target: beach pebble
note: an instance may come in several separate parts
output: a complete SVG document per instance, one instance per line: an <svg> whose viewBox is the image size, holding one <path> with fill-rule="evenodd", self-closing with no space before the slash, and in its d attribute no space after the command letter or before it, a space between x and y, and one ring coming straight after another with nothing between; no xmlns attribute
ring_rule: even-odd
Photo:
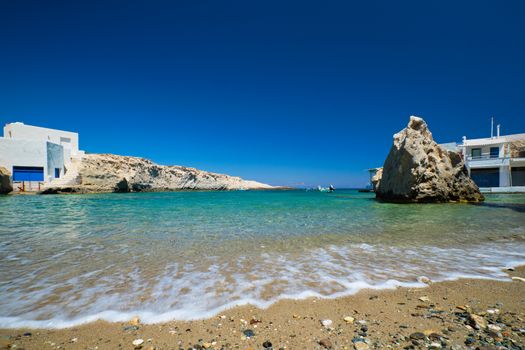
<svg viewBox="0 0 525 350"><path fill-rule="evenodd" d="M243 332L244 336L246 336L248 338L255 336L255 332L253 330L249 329L248 329L244 331Z"/></svg>
<svg viewBox="0 0 525 350"><path fill-rule="evenodd" d="M270 350L272 349L272 343L269 341L265 341L262 345L265 349Z"/></svg>
<svg viewBox="0 0 525 350"><path fill-rule="evenodd" d="M354 343L354 349L357 350L367 350L369 349L369 345L364 342L359 341Z"/></svg>
<svg viewBox="0 0 525 350"><path fill-rule="evenodd" d="M489 324L488 327L489 330L494 332L498 332L502 330L503 329L499 326L494 324Z"/></svg>
<svg viewBox="0 0 525 350"><path fill-rule="evenodd" d="M207 349L212 347L212 344L207 342L204 342L202 345L203 348Z"/></svg>
<svg viewBox="0 0 525 350"><path fill-rule="evenodd" d="M410 339L415 340L421 340L426 338L424 337L426 337L424 333L420 332L416 332L409 335Z"/></svg>
<svg viewBox="0 0 525 350"><path fill-rule="evenodd" d="M430 284L432 282L429 277L424 276L420 276L418 279L419 282L421 283Z"/></svg>
<svg viewBox="0 0 525 350"><path fill-rule="evenodd" d="M332 342L328 339L323 339L319 341L319 345L320 345L325 348L327 349L331 349L332 347Z"/></svg>
<svg viewBox="0 0 525 350"><path fill-rule="evenodd" d="M140 318L138 316L134 316L136 317L133 317L129 323L130 323L130 325L134 326L138 326L140 323Z"/></svg>
<svg viewBox="0 0 525 350"><path fill-rule="evenodd" d="M525 278L514 276L513 275L512 280L518 281L525 282Z"/></svg>
<svg viewBox="0 0 525 350"><path fill-rule="evenodd" d="M76 338L72 338L70 341L74 343L76 343L78 340L78 338L74 337Z"/></svg>
<svg viewBox="0 0 525 350"><path fill-rule="evenodd" d="M469 314L469 321L471 326L477 329L486 329L488 324L486 320L481 316L474 314Z"/></svg>
<svg viewBox="0 0 525 350"><path fill-rule="evenodd" d="M429 297L427 296L423 296L418 299L423 302L427 302L430 301Z"/></svg>
<svg viewBox="0 0 525 350"><path fill-rule="evenodd" d="M254 318L252 318L249 323L251 324L249 325L256 325L257 323L261 323L262 321L258 319Z"/></svg>
<svg viewBox="0 0 525 350"><path fill-rule="evenodd" d="M332 325L333 321L329 319L324 319L326 320L321 320L321 323L323 326L328 328L329 327Z"/></svg>
<svg viewBox="0 0 525 350"><path fill-rule="evenodd" d="M354 318L350 316L347 316L343 318L344 321L349 324L353 323L355 319Z"/></svg>
<svg viewBox="0 0 525 350"><path fill-rule="evenodd" d="M139 346L143 344L144 342L144 340L142 339L136 339L134 340L133 340L132 344L135 346Z"/></svg>

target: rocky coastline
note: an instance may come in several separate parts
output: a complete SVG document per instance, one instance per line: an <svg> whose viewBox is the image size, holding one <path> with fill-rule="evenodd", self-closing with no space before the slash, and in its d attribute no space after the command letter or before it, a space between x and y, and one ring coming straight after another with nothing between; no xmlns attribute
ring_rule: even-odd
<svg viewBox="0 0 525 350"><path fill-rule="evenodd" d="M276 189L277 187L228 175L204 171L193 168L181 166L171 166L159 165L149 160L143 158L106 154L87 154L81 159L74 159L68 168L64 177L53 181L43 187L41 193L46 194L80 193L141 192L176 191L185 190L263 190Z"/></svg>

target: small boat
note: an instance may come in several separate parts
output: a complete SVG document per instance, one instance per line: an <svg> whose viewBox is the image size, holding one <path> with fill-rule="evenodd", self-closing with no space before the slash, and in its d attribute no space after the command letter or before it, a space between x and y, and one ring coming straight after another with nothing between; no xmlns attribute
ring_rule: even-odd
<svg viewBox="0 0 525 350"><path fill-rule="evenodd" d="M330 193L335 191L335 189L331 184L328 188L324 188L320 186L318 186L318 191L323 192L328 192Z"/></svg>

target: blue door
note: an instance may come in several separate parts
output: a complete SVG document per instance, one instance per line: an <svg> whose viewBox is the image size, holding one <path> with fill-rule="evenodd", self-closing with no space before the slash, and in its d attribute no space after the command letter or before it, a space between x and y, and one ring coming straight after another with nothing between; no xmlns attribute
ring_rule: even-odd
<svg viewBox="0 0 525 350"><path fill-rule="evenodd" d="M60 168L55 168L55 178L59 178L60 176Z"/></svg>
<svg viewBox="0 0 525 350"><path fill-rule="evenodd" d="M17 166L13 166L13 181L44 181L44 171L43 167L33 167Z"/></svg>

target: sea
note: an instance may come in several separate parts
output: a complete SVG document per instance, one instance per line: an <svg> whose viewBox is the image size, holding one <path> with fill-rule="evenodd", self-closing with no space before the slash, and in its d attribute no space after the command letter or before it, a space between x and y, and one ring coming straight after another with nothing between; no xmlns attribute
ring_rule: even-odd
<svg viewBox="0 0 525 350"><path fill-rule="evenodd" d="M334 193L300 190L272 191L186 192L29 196L0 196L0 328L63 328L97 320L126 321L137 315L145 323L208 318L234 306L249 304L264 308L281 299L334 298L353 294L363 289L387 289L399 287L426 287L421 281L423 276L435 281L473 278L511 281L505 270L525 263L525 195L486 195L486 202L478 204L394 204L377 202L372 193L360 193L355 190L338 190Z"/></svg>

